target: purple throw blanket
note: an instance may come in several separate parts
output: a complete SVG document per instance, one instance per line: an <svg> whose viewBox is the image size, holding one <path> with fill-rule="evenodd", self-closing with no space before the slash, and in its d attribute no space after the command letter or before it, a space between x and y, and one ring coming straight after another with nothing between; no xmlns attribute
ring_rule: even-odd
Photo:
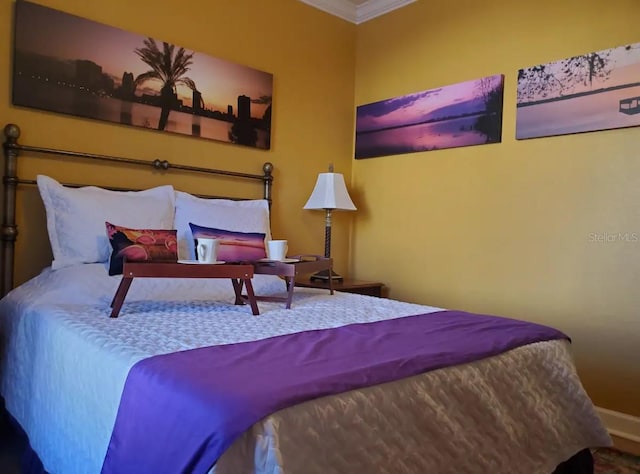
<svg viewBox="0 0 640 474"><path fill-rule="evenodd" d="M203 473L210 469L232 442L255 423L278 410L315 398L396 380L439 368L466 363L501 353L522 345L545 340L568 338L562 332L542 325L504 318L453 311L440 312L321 330L307 331L250 342L208 347L151 357L132 366L125 384L115 425L102 469L104 474L127 473Z"/></svg>

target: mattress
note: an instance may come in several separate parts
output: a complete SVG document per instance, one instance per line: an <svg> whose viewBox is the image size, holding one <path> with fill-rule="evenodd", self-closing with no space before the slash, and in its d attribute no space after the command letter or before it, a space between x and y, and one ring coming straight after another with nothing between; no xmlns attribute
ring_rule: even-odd
<svg viewBox="0 0 640 474"><path fill-rule="evenodd" d="M261 316L252 316L248 306L236 306L230 280L135 279L118 319L109 319L109 304L121 278L107 276L104 264L85 264L53 271L49 269L10 293L0 303L1 364L0 389L8 410L28 434L32 445L49 473L100 473L128 370L137 362L150 356L199 347L263 339L271 336L440 311L432 307L360 295L303 288L296 289L292 310L286 310L281 303L259 302ZM384 472L402 473L443 472L546 473L584 447L611 445L610 441L576 375L568 342L560 340L531 344L489 358L396 381L305 402L270 415L238 439L211 469L215 473ZM253 288L260 295L285 295L285 285L279 277L256 275Z"/></svg>

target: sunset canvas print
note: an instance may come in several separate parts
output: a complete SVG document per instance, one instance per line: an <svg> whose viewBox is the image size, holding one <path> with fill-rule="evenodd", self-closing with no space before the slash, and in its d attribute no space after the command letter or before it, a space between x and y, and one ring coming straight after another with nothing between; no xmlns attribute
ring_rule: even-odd
<svg viewBox="0 0 640 474"><path fill-rule="evenodd" d="M402 96L364 105L357 107L355 158L359 159L449 148L501 142L504 78L501 74L487 77Z"/></svg>
<svg viewBox="0 0 640 474"><path fill-rule="evenodd" d="M129 32L25 1L17 1L15 5L15 28L13 86L13 104L32 108L198 137L264 149L270 149L273 75L172 44Z"/></svg>
<svg viewBox="0 0 640 474"><path fill-rule="evenodd" d="M640 125L640 42L576 56L519 70L517 94L516 139L522 139L628 127Z"/></svg>

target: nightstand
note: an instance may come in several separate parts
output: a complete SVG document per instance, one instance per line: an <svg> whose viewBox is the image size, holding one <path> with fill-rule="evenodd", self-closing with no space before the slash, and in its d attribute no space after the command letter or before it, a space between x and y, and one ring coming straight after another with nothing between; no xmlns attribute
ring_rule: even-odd
<svg viewBox="0 0 640 474"><path fill-rule="evenodd" d="M382 297L382 289L385 284L378 282L371 282L348 279L345 279L341 282L334 280L333 283L333 290L372 296ZM311 281L308 279L299 279L294 282L296 286L301 287L329 289L328 282L320 281Z"/></svg>

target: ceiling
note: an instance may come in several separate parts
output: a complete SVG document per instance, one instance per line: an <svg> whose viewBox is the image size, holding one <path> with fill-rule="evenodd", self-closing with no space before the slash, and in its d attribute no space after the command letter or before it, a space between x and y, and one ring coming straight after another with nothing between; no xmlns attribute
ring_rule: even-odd
<svg viewBox="0 0 640 474"><path fill-rule="evenodd" d="M371 19L412 3L417 0L299 0L302 2L326 12L356 24L359 24Z"/></svg>

